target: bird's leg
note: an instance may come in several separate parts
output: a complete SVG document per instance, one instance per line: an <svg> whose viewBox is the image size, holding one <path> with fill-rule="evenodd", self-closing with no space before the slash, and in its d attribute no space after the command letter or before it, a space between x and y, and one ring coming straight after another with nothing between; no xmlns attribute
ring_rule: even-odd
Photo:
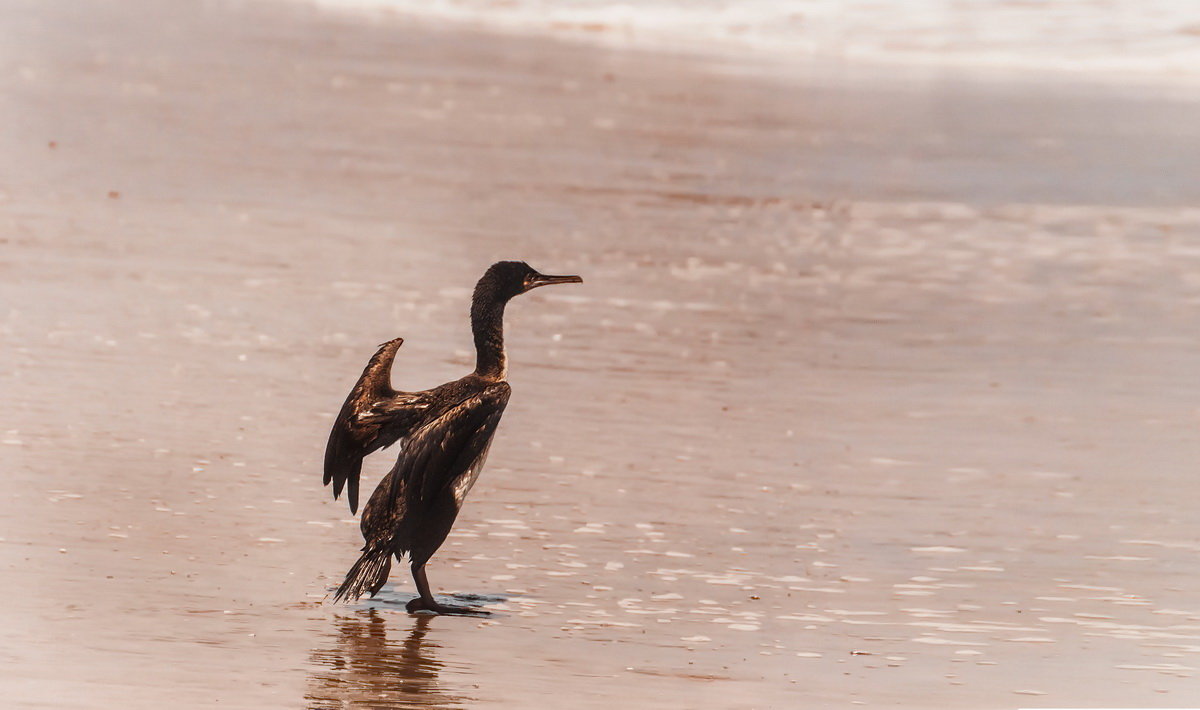
<svg viewBox="0 0 1200 710"><path fill-rule="evenodd" d="M419 564L414 562L411 567L414 580L420 596L409 601L406 606L407 611L414 612L423 610L443 614L488 615L487 611L464 606L444 605L437 602L432 595L426 575L423 562Z"/></svg>

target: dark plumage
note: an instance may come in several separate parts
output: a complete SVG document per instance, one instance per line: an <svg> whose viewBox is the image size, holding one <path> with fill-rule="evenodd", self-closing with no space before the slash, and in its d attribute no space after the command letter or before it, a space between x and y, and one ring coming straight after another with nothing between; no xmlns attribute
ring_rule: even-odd
<svg viewBox="0 0 1200 710"><path fill-rule="evenodd" d="M393 555L399 561L407 553L420 597L409 602L408 609L452 613L470 610L436 603L430 591L423 566L444 541L470 489L477 478L510 393L503 342L503 312L510 298L542 285L582 282L578 276L543 276L523 262L499 262L491 266L476 285L472 301L471 320L477 354L476 371L460 379L423 392L398 392L390 386L390 370L402 338L384 343L370 361L345 402L333 426L325 454L324 484L333 483L335 500L345 487L351 511L357 511L359 477L364 456L398 442L401 450L393 469L382 479L362 511L361 530L366 542L362 553L335 594L335 600L355 600L365 592L374 595L387 580Z"/></svg>

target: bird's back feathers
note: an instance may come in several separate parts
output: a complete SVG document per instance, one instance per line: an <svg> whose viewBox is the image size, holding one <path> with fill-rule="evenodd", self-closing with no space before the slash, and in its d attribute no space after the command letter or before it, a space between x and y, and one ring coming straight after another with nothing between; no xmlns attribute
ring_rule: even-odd
<svg viewBox="0 0 1200 710"><path fill-rule="evenodd" d="M460 399L447 407L439 407L437 415L427 419L401 443L401 451L393 468L381 481L364 509L361 525L364 537L370 542L387 538L397 550L410 550L409 532L422 522L431 507L451 501L459 509L467 492L477 477L511 392L509 385L503 382L480 383L469 378L442 386L449 390L446 395L459 395Z"/></svg>

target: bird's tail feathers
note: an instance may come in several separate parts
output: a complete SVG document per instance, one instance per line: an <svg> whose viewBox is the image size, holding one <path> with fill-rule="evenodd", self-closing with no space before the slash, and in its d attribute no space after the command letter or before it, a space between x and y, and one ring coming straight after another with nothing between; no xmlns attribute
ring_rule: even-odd
<svg viewBox="0 0 1200 710"><path fill-rule="evenodd" d="M334 595L333 602L345 601L350 603L357 600L365 593L374 596L386 582L390 573L392 552L391 545L381 544L368 544L360 557L350 569L341 585Z"/></svg>

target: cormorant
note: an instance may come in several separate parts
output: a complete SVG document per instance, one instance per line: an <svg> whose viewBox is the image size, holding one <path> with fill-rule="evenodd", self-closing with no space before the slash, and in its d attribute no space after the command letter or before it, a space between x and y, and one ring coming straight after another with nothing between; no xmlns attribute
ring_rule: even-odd
<svg viewBox="0 0 1200 710"><path fill-rule="evenodd" d="M391 365L403 340L398 338L381 345L346 399L333 426L325 453L324 484L332 483L335 500L346 487L351 512L357 511L359 479L363 457L399 441L401 451L391 471L382 479L364 508L360 525L365 541L363 553L347 574L334 599L356 600L366 591L373 596L387 580L393 555L399 562L407 552L419 596L408 603L408 611L426 610L442 613L467 613L471 609L439 604L430 591L424 567L447 536L467 494L477 478L510 393L503 339L503 312L508 300L539 286L583 282L579 276L551 276L540 274L523 262L504 261L492 265L475 286L471 309L471 322L477 354L475 372L427 391L399 392L390 385Z"/></svg>

